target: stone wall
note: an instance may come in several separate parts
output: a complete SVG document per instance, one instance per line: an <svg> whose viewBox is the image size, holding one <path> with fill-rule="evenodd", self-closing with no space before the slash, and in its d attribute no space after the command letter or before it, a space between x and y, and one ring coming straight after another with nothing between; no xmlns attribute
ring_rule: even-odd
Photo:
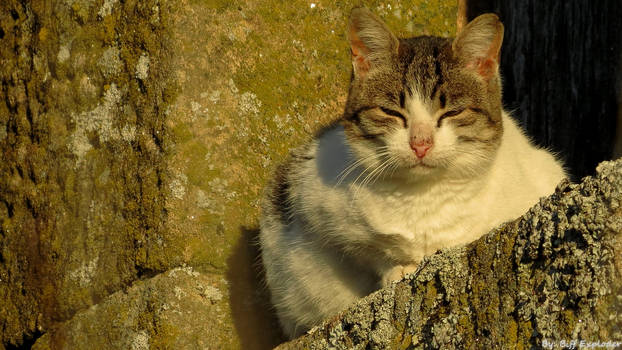
<svg viewBox="0 0 622 350"><path fill-rule="evenodd" d="M81 1L33 2L8 0L0 3L0 148L2 155L0 167L0 344L6 345L32 341L56 322L62 322L151 271L181 260L164 251L165 195L163 189L166 179L164 106L173 101L174 91L171 77L169 6L153 1L108 1L103 2Z"/></svg>
<svg viewBox="0 0 622 350"><path fill-rule="evenodd" d="M20 346L53 349L94 347L124 348L173 347L269 348L282 340L272 315L267 311L265 290L257 276L256 246L252 243L257 230L258 202L264 182L289 149L341 114L350 73L349 50L345 37L346 18L354 3L251 1L67 0L45 1L7 0L0 2L0 282L0 348ZM454 35L455 1L414 1L364 2L401 35Z"/></svg>

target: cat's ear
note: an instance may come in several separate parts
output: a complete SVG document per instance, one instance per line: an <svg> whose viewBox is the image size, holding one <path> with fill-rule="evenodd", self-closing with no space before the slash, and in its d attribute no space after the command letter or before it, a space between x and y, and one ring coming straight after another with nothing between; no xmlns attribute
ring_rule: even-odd
<svg viewBox="0 0 622 350"><path fill-rule="evenodd" d="M379 64L388 58L397 53L399 43L397 39L383 22L370 11L365 8L354 8L351 13L348 34L352 56L352 61L355 77L360 78L364 77L370 69L373 69L375 65Z"/></svg>
<svg viewBox="0 0 622 350"><path fill-rule="evenodd" d="M497 15L489 13L479 16L465 26L458 34L452 45L452 49L466 68L474 70L487 80L493 77L498 72L500 50L503 38L504 28Z"/></svg>

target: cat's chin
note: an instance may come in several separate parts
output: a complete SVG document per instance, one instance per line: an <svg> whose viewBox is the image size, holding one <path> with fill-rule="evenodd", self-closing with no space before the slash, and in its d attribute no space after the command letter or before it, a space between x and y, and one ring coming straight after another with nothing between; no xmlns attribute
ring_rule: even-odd
<svg viewBox="0 0 622 350"><path fill-rule="evenodd" d="M409 173L412 174L419 176L428 175L432 175L438 172L439 168L430 165L422 164L418 164L410 167L408 170Z"/></svg>
<svg viewBox="0 0 622 350"><path fill-rule="evenodd" d="M432 164L424 162L418 160L413 162L412 162L403 168L402 174L406 179L415 181L432 176L435 176L444 171L445 169L437 165Z"/></svg>
<svg viewBox="0 0 622 350"><path fill-rule="evenodd" d="M417 163L413 163L408 166L412 169L433 169L437 168L437 166L429 164L422 162L415 162Z"/></svg>

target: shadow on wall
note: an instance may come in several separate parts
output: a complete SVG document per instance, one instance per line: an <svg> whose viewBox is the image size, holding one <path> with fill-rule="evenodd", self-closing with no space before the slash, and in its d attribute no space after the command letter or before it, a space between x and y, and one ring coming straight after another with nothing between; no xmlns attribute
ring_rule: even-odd
<svg viewBox="0 0 622 350"><path fill-rule="evenodd" d="M271 349L285 340L280 328L278 321L270 303L269 292L264 282L264 276L258 242L259 228L240 227L241 234L237 244L227 262L228 269L226 275L229 285L230 302L234 323L243 349L256 350Z"/></svg>

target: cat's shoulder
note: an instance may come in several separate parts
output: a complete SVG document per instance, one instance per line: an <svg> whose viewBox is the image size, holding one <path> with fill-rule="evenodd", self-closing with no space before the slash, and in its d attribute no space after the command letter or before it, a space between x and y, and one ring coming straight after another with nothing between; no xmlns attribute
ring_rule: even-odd
<svg viewBox="0 0 622 350"><path fill-rule="evenodd" d="M504 131L503 140L499 149L499 154L497 163L506 163L515 169L520 169L520 172L533 180L537 179L541 182L556 184L563 178L567 176L563 163L554 153L547 149L539 146L529 137L517 121L507 113L503 112ZM513 176L517 175L515 171Z"/></svg>
<svg viewBox="0 0 622 350"><path fill-rule="evenodd" d="M316 175L326 182L330 182L337 178L339 174L343 169L348 160L352 158L352 152L347 143L343 125L338 120L322 128L316 132L314 136L299 146L292 149L287 159L280 167L282 172L296 173L298 175Z"/></svg>
<svg viewBox="0 0 622 350"><path fill-rule="evenodd" d="M338 176L343 167L344 161L351 156L345 138L343 127L339 119L330 124L321 128L310 138L298 146L291 149L288 155L276 168L266 187L265 205L278 206L287 200L293 187L302 185L305 179L316 176L326 182L333 182Z"/></svg>

